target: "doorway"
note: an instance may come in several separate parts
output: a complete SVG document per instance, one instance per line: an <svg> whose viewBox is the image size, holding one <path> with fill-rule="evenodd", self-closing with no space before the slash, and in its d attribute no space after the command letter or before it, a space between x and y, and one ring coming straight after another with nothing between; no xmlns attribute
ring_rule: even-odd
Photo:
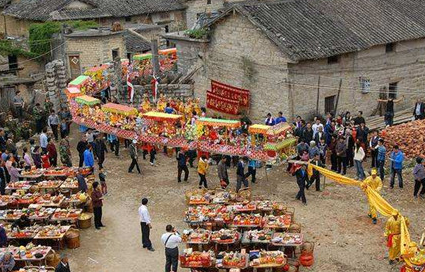
<svg viewBox="0 0 425 272"><path fill-rule="evenodd" d="M69 62L70 72L71 79L73 79L77 77L81 74L80 60L80 56L78 55L69 55L68 58Z"/></svg>
<svg viewBox="0 0 425 272"><path fill-rule="evenodd" d="M332 96L325 97L325 113L333 113L335 109L335 100L336 96L334 95Z"/></svg>
<svg viewBox="0 0 425 272"><path fill-rule="evenodd" d="M113 61L117 58L119 57L119 49L113 49L112 52L112 59Z"/></svg>
<svg viewBox="0 0 425 272"><path fill-rule="evenodd" d="M16 55L8 55L8 60L9 70L14 70L18 69L18 59Z"/></svg>

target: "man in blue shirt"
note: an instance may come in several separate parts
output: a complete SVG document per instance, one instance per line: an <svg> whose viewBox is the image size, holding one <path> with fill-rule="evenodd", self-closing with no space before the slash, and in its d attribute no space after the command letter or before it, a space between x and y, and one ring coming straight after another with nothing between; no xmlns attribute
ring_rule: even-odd
<svg viewBox="0 0 425 272"><path fill-rule="evenodd" d="M380 178L383 182L385 173L384 169L386 157L386 149L384 145L384 141L383 139L379 139L378 142L378 146L376 147L377 153L377 164Z"/></svg>
<svg viewBox="0 0 425 272"><path fill-rule="evenodd" d="M171 114L175 113L175 111L170 105L170 103L167 103L164 111L166 112L164 113Z"/></svg>
<svg viewBox="0 0 425 272"><path fill-rule="evenodd" d="M108 134L107 137L107 139L110 144L111 151L115 152L115 156L119 157L119 141L116 135L112 134Z"/></svg>
<svg viewBox="0 0 425 272"><path fill-rule="evenodd" d="M47 134L47 128L45 128L47 127L43 128L42 133L40 135L40 146L43 152L47 153L47 147L48 143L47 138L48 138L46 132Z"/></svg>
<svg viewBox="0 0 425 272"><path fill-rule="evenodd" d="M87 167L93 168L94 166L94 157L92 151L93 148L91 144L89 144L88 143L87 148L84 152L84 165Z"/></svg>
<svg viewBox="0 0 425 272"><path fill-rule="evenodd" d="M278 124L283 122L287 122L286 118L284 116L283 118L283 113L280 111L278 114L278 116L275 120L275 124Z"/></svg>
<svg viewBox="0 0 425 272"><path fill-rule="evenodd" d="M392 152L391 153L390 157L391 165L391 175L390 186L392 190L394 187L395 177L396 173L398 178L399 184L399 188L403 188L402 167L403 169L404 154L399 149L398 145L395 145Z"/></svg>

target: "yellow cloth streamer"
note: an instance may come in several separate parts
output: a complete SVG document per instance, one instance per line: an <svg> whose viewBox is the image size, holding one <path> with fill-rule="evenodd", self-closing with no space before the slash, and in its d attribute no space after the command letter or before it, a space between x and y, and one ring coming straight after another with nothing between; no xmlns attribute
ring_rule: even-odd
<svg viewBox="0 0 425 272"><path fill-rule="evenodd" d="M367 187L364 191L368 199L370 205L373 205L380 214L386 217L390 217L392 213L395 209L376 191L370 187L365 184ZM407 265L411 264L409 259L414 255L410 249L409 245L411 241L410 234L408 229L409 223L408 219L399 214L401 222L400 231L400 237L401 241L400 246L400 253ZM314 169L320 172L324 176L335 181L335 182L346 185L351 185L362 186L362 184L364 188L363 182L355 180L333 172L333 171L312 164L308 164L308 168L307 171L309 176L311 176Z"/></svg>

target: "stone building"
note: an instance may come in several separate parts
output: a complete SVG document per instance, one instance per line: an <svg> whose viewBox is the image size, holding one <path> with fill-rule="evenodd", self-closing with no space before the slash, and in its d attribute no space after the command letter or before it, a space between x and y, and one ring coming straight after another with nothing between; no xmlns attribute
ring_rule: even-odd
<svg viewBox="0 0 425 272"><path fill-rule="evenodd" d="M187 7L186 10L186 21L188 28L192 28L196 22L202 14L217 14L221 10L227 6L236 3L241 2L247 0L186 0L185 3ZM250 0L250 2L266 1L266 0ZM267 0L268 1L272 0Z"/></svg>
<svg viewBox="0 0 425 272"><path fill-rule="evenodd" d="M307 118L315 114L324 114L328 111L350 111L361 110L368 116L378 108L378 96L397 98L404 95L405 99L396 106L396 110L412 107L416 97L424 97L425 91L424 71L425 65L425 22L423 18L425 7L420 1L382 0L296 0L249 5L244 3L233 5L205 27L211 29L207 40L194 40L175 33L165 36L177 45L179 64L184 63L185 67L179 66L179 71L194 72L195 96L200 98L205 103L207 90L211 89L212 80L250 91L251 106L248 113L253 120L262 122L268 112L275 114L280 111L290 118L299 115Z"/></svg>
<svg viewBox="0 0 425 272"><path fill-rule="evenodd" d="M84 70L103 63L112 62L117 57L122 58L126 58L126 47L124 37L124 31L118 31L114 32L107 29L93 29L85 31L77 31L70 34L64 35L65 39L65 59L67 64L69 77L74 78L81 74Z"/></svg>
<svg viewBox="0 0 425 272"><path fill-rule="evenodd" d="M184 28L185 24L185 19L184 12L185 6L178 0L127 0L124 2L120 0L12 0L0 0L0 10L3 10L0 20L0 33L4 33L8 36L28 36L29 25L34 22L55 21L80 20L94 20L104 26L110 27L114 22L127 23L138 23L162 25L168 31L174 31L174 29Z"/></svg>

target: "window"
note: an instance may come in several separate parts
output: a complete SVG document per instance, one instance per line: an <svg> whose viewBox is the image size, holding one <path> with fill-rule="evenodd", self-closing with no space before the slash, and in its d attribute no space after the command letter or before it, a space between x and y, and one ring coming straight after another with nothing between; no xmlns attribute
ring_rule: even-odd
<svg viewBox="0 0 425 272"><path fill-rule="evenodd" d="M131 18L132 17L129 16L125 17L125 22L131 22Z"/></svg>
<svg viewBox="0 0 425 272"><path fill-rule="evenodd" d="M339 62L339 56L330 56L332 57L328 57L328 64L334 64Z"/></svg>
<svg viewBox="0 0 425 272"><path fill-rule="evenodd" d="M207 4L210 5L211 4L211 0L207 0Z"/></svg>
<svg viewBox="0 0 425 272"><path fill-rule="evenodd" d="M127 59L130 60L131 63L132 58L132 54L131 53L127 53Z"/></svg>
<svg viewBox="0 0 425 272"><path fill-rule="evenodd" d="M335 103L335 97L336 97L334 94L333 96L325 97L325 110L326 114L328 112L333 113L335 108L334 109Z"/></svg>
<svg viewBox="0 0 425 272"><path fill-rule="evenodd" d="M363 77L359 77L360 88L362 93L369 93L370 91L371 80L369 78Z"/></svg>
<svg viewBox="0 0 425 272"><path fill-rule="evenodd" d="M390 83L389 86L389 90L388 97L392 99L396 99L397 97L398 86L398 82L393 82L395 83Z"/></svg>
<svg viewBox="0 0 425 272"><path fill-rule="evenodd" d="M395 50L395 43L390 43L386 44L386 53L394 52Z"/></svg>

